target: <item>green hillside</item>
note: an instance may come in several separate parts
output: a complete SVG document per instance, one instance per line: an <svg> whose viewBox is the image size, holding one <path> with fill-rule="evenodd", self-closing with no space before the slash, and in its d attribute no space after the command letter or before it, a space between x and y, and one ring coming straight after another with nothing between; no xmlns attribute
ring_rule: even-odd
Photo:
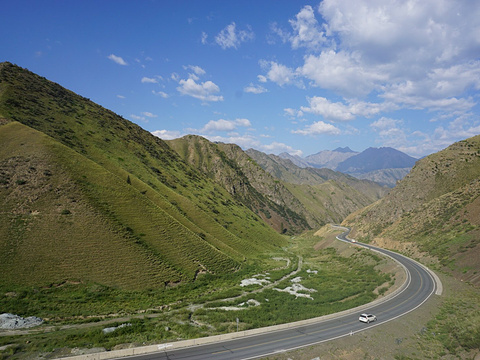
<svg viewBox="0 0 480 360"><path fill-rule="evenodd" d="M0 263L9 265L0 273L1 283L32 284L46 284L64 281L90 281L132 289L149 288L193 280L200 273L225 274L242 267L245 261L281 247L286 240L269 227L256 215L221 187L187 164L161 140L138 126L80 96L26 70L8 63L1 63L0 68L0 128L1 150L0 197L2 204L0 239Z"/></svg>
<svg viewBox="0 0 480 360"><path fill-rule="evenodd" d="M277 182L281 182L296 199L300 202L303 213L313 227L318 227L328 223L339 223L349 214L374 202L386 194L390 189L368 180L360 180L351 176L325 168L300 168L291 161L274 155L269 155L249 148L246 153L261 167L275 178Z"/></svg>
<svg viewBox="0 0 480 360"><path fill-rule="evenodd" d="M444 268L452 272L456 277L480 285L480 214L480 135L456 143L441 151L418 161L412 170L387 196L363 210L353 214L345 220L344 224L355 227L352 236L369 241L373 241L385 246L394 247L417 257L429 256L437 259Z"/></svg>
<svg viewBox="0 0 480 360"><path fill-rule="evenodd" d="M213 143L199 136L188 135L179 139L166 141L183 159L227 190L232 196L261 217L266 223L279 232L288 234L299 233L307 229L320 226L318 222L306 221L309 217L306 210L298 200L284 185L267 173L250 158L243 151L239 146L232 144Z"/></svg>

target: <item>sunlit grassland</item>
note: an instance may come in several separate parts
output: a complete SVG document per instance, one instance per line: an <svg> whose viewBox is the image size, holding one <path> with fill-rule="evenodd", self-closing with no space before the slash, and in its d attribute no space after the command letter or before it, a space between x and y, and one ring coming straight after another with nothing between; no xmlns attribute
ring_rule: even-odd
<svg viewBox="0 0 480 360"><path fill-rule="evenodd" d="M232 319L241 319L242 329L247 329L301 320L333 313L361 305L373 301L377 296L374 290L385 284L389 284L384 291L393 284L393 275L388 273L382 273L375 268L382 263L389 261L364 249L357 248L351 249L328 247L324 249L314 250L314 246L320 241L318 237L310 235L306 235L293 239L290 250L303 257L303 269L294 277L301 277L301 284L306 288L316 290L310 293L311 298L298 297L271 289L228 302L218 302L193 314L202 323L219 324L228 324L232 327ZM253 306L237 311L222 311L217 307L234 306L243 303L252 298L259 302L261 306ZM292 284L291 277L278 284L275 288L284 289ZM348 253L348 258L341 253Z"/></svg>
<svg viewBox="0 0 480 360"><path fill-rule="evenodd" d="M168 283L193 280L200 272L223 273L237 270L246 260L247 256L255 257L265 249L275 249L272 244L284 242L283 238L268 228L246 208L236 203L212 183L199 179L199 183L213 204L222 211L214 212L203 208L211 206L208 202L200 204L196 196L184 196L174 191L157 179L151 180L156 189L120 168L114 172L34 130L18 123L10 123L2 126L2 158L9 159L6 178L1 180L8 185L2 188L3 212L1 217L3 246L5 250L1 255L6 270L2 275L6 283L47 285L68 280L89 279L94 282L131 289L164 287ZM57 253L52 249L64 249ZM15 151L22 149L21 155Z"/></svg>
<svg viewBox="0 0 480 360"><path fill-rule="evenodd" d="M43 326L56 326L59 330L64 323L92 323L88 329L64 329L44 334L28 335L29 345L24 344L25 337L0 338L0 344L15 343L17 356L21 357L21 353L46 349L50 351L64 347L102 347L112 350L117 344L132 343L137 345L205 336L236 331L236 318L239 318L239 327L243 330L315 317L343 310L369 302L377 297L374 290L386 283L392 284L393 275L379 272L376 268L387 260L362 249L353 248L348 245L317 246L326 240L310 234L290 239L289 250L289 267L284 253L271 253L257 263L251 262L237 272L221 276L203 274L193 283L184 284L161 291L128 291L92 284L66 284L39 289L26 288L17 294L2 298L2 306L6 306L21 314L34 313L51 319ZM311 293L313 299L301 298L269 288L259 292L251 292L259 289L259 285L239 287L241 281L255 274L264 274L273 282L297 269L299 255L303 260L302 270L294 276L301 277L301 285L317 291ZM128 315L130 319L116 322L133 324L109 334L102 334L101 329L115 324L96 325L98 321ZM238 311L220 310L224 306L236 306L250 299L258 301L261 305L247 307ZM275 286L280 289L291 285L292 275ZM47 304L56 298L55 303Z"/></svg>

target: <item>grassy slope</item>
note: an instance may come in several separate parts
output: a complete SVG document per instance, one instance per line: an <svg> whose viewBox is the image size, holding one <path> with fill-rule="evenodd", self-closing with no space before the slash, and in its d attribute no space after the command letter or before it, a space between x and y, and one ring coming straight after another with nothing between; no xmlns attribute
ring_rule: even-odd
<svg viewBox="0 0 480 360"><path fill-rule="evenodd" d="M420 160L405 179L383 199L363 210L351 215L345 220L345 224L356 227L353 235L366 240L408 242L420 250L440 260L441 264L450 268L458 277L480 285L480 266L478 259L480 252L480 135L454 144L442 151Z"/></svg>
<svg viewBox="0 0 480 360"><path fill-rule="evenodd" d="M63 210L71 212L59 218L65 223L62 231L47 226L46 221L35 221L35 227L43 226L43 232L32 241L43 242L49 238L51 247L62 253L64 242L69 240L73 229L80 235L78 240L82 247L87 228L91 239L115 239L143 252L153 266L154 278L146 283L136 276L145 271L140 268L132 269L132 279L118 281L124 286L147 287L153 284L190 280L200 271L224 273L238 267L243 260L283 245L285 241L244 206L236 201L223 189L183 162L165 143L134 124L59 86L11 64L1 64L0 69L0 118L18 121L50 136L48 141L55 143L54 139L63 144L48 145L50 150L42 161L61 168L68 186L56 176L49 176L47 181L59 181L58 187L70 187L65 196L76 192L82 201L75 199L75 205L82 204L90 210L92 219L98 218L100 224L107 223L109 231L103 227L78 223L72 202ZM19 144L31 142L32 133L22 134L17 123L0 126L4 138L19 141L11 144L11 152L2 154L3 167L12 173L12 157L19 156L30 162ZM25 184L21 185L15 181L1 191L6 200L20 185L26 199L34 197ZM52 200L43 205L34 201L24 211L40 212L40 216L52 212ZM2 240L13 234L20 239L25 231L20 224L3 229ZM19 204L14 202L5 211L1 222L22 223L21 216L12 221L7 216L16 212ZM85 255L80 267L90 268L89 256ZM85 243L85 248L79 249L75 254L91 254ZM40 156L41 151L32 148L31 157ZM20 132L13 138L7 134L15 129ZM20 242L17 246L25 251L25 242ZM93 245L99 252L106 247ZM45 282L56 281L45 275ZM35 272L33 267L25 272ZM155 266L162 270L154 271Z"/></svg>
<svg viewBox="0 0 480 360"><path fill-rule="evenodd" d="M310 228L304 215L305 211L300 202L280 183L256 164L245 154L241 148L233 144L215 144L199 136L188 135L182 138L173 140L167 142L183 159L221 185L235 198L256 213L268 224L279 232L298 233Z"/></svg>
<svg viewBox="0 0 480 360"><path fill-rule="evenodd" d="M312 215L317 217L319 222L328 223L339 223L348 215L354 211L371 203L372 199L360 191L342 182L333 180L329 180L321 184L312 185L302 184L286 184L287 188L295 195Z"/></svg>
<svg viewBox="0 0 480 360"><path fill-rule="evenodd" d="M219 251L181 224L173 219L133 186L122 179L44 135L18 123L11 123L0 127L0 138L3 145L1 153L5 184L2 188L2 201L5 210L12 209L2 216L2 264L8 264L2 276L4 280L13 283L35 283L85 280L129 288L147 287L157 287L166 283L192 279L200 266L214 272L225 272L238 266L234 259Z"/></svg>
<svg viewBox="0 0 480 360"><path fill-rule="evenodd" d="M384 196L389 189L367 180L360 180L348 175L333 171L329 169L299 168L290 161L274 155L268 155L251 149L246 152L257 163L269 173L284 183L288 189L301 203L309 222L318 226L331 222L340 222L349 214L368 205Z"/></svg>

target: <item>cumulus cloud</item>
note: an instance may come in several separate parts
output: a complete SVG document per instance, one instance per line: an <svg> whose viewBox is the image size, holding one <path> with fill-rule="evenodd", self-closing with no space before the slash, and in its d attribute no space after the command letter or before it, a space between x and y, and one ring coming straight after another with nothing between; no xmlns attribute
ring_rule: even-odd
<svg viewBox="0 0 480 360"><path fill-rule="evenodd" d="M309 55L305 57L303 66L298 68L298 73L311 81L311 85L335 91L347 97L364 97L383 82L387 80L387 76L381 66L373 68L366 66L362 63L362 59L359 53L353 53L342 51L327 50L318 55Z"/></svg>
<svg viewBox="0 0 480 360"><path fill-rule="evenodd" d="M130 118L137 121L148 122L148 121L145 116L141 116L133 114L132 115L131 113Z"/></svg>
<svg viewBox="0 0 480 360"><path fill-rule="evenodd" d="M322 134L331 135L338 135L341 133L340 129L339 129L333 125L322 121L319 121L307 126L303 129L296 130L290 131L294 134L307 135L313 136L311 135L324 135Z"/></svg>
<svg viewBox="0 0 480 360"><path fill-rule="evenodd" d="M389 0L323 0L316 9L305 5L290 22L291 31L282 30L276 23L271 25L271 29L282 41L291 43L292 49L306 49L302 62L294 67L271 61L261 64L265 72L259 79L273 82L281 86L304 84L335 92L347 101L373 96L399 107L449 113L451 117L470 110L477 104L476 99L470 92L480 90L480 63L478 56L480 49L478 38L480 31L480 3L471 1L462 2L445 0L403 1Z"/></svg>
<svg viewBox="0 0 480 360"><path fill-rule="evenodd" d="M223 101L223 96L219 95L214 95L220 91L219 87L211 81L201 82L203 83L197 83L194 79L190 78L185 80L183 79L180 80L177 89L182 95L188 95L206 102L214 102Z"/></svg>
<svg viewBox="0 0 480 360"><path fill-rule="evenodd" d="M158 137L164 140L170 140L178 138L182 136L181 132L177 131L163 130L157 130L150 133L154 134L153 135Z"/></svg>
<svg viewBox="0 0 480 360"><path fill-rule="evenodd" d="M288 20L292 30L290 31L282 28L275 22L270 25L270 31L284 43L290 42L292 49L305 48L312 51L317 51L329 41L325 33L325 25L319 24L315 16L315 12L312 6L308 5L303 7L294 19ZM267 41L272 44L276 43L275 40L272 36L269 36Z"/></svg>
<svg viewBox="0 0 480 360"><path fill-rule="evenodd" d="M376 141L383 146L388 146L393 147L410 155L419 158L425 155L440 151L454 142L480 134L480 122L474 117L468 114L463 114L450 122L445 126L441 125L436 128L431 133L427 133L417 130L411 131L404 126L404 121L386 117L382 117L370 124L370 128L380 137Z"/></svg>
<svg viewBox="0 0 480 360"><path fill-rule="evenodd" d="M159 116L157 115L156 115L150 112L142 112L142 115L149 118L155 118Z"/></svg>
<svg viewBox="0 0 480 360"><path fill-rule="evenodd" d="M163 98L168 98L169 96L168 94L162 91L158 91L152 90L152 93L155 95L159 96Z"/></svg>
<svg viewBox="0 0 480 360"><path fill-rule="evenodd" d="M120 65L121 65L125 66L129 64L127 64L122 57L114 55L115 54L111 54L108 56L108 60L109 59Z"/></svg>
<svg viewBox="0 0 480 360"><path fill-rule="evenodd" d="M278 154L283 152L287 152L293 155L303 156L302 151L280 142L273 142L269 144L263 144L254 136L250 134L235 134L228 136L208 135L208 134L203 136L213 142L230 143L235 144L246 150L250 148L253 148L266 153L271 153Z"/></svg>
<svg viewBox="0 0 480 360"><path fill-rule="evenodd" d="M284 111L286 115L292 118L296 118L301 117L304 115L303 111L294 109L292 108L285 108Z"/></svg>
<svg viewBox="0 0 480 360"><path fill-rule="evenodd" d="M385 110L392 110L395 106L389 103L373 103L358 101L351 101L346 104L339 102L332 102L325 97L315 97L307 98L310 106L302 106L300 111L322 116L324 118L331 121L350 121L354 119L358 116L369 117L377 114Z"/></svg>
<svg viewBox="0 0 480 360"><path fill-rule="evenodd" d="M295 149L292 147L283 143L277 142L273 142L269 144L265 144L260 147L261 150L266 153L271 153L278 154L284 152L286 152L293 156L297 155L298 156L303 156L303 152L301 150Z"/></svg>
<svg viewBox="0 0 480 360"><path fill-rule="evenodd" d="M281 86L287 85L294 84L301 87L302 85L300 81L298 80L296 71L293 69L286 66L273 61L267 61L261 60L260 63L261 67L269 71L267 73L265 76L259 75L258 79L261 82L271 81Z"/></svg>
<svg viewBox="0 0 480 360"><path fill-rule="evenodd" d="M392 147L398 149L405 146L408 142L408 138L405 130L401 128L403 121L385 117L381 117L381 118L371 123L370 126L380 137L380 141L382 144L382 146L387 146Z"/></svg>
<svg viewBox="0 0 480 360"><path fill-rule="evenodd" d="M133 114L130 115L130 118L137 121L148 122L149 120L147 119L151 118L155 118L158 117L158 116L150 112L142 112L141 115L137 115Z"/></svg>
<svg viewBox="0 0 480 360"><path fill-rule="evenodd" d="M203 68L199 67L201 66L188 65L183 67L185 70L189 70L193 72L192 74L199 77L207 73L206 72Z"/></svg>
<svg viewBox="0 0 480 360"><path fill-rule="evenodd" d="M224 101L223 96L216 94L220 92L220 89L214 82L210 81L200 82L200 77L206 74L205 70L198 66L189 65L184 67L183 69L191 71L188 76L188 79L180 79L179 75L174 72L171 76L172 80L178 81L179 85L176 89L183 95L187 95L201 100L204 102L213 102Z"/></svg>
<svg viewBox="0 0 480 360"><path fill-rule="evenodd" d="M208 34L204 32L202 32L201 39L201 43L205 45L206 43L207 45Z"/></svg>
<svg viewBox="0 0 480 360"><path fill-rule="evenodd" d="M206 134L204 137L213 142L217 142L235 144L239 146L243 149L254 148L258 148L263 145L259 142L256 138L250 134L231 134L227 136L212 135Z"/></svg>
<svg viewBox="0 0 480 360"><path fill-rule="evenodd" d="M250 84L250 85L244 88L244 91L247 93L259 94L264 93L269 91L265 88L259 85L255 85L251 83Z"/></svg>
<svg viewBox="0 0 480 360"><path fill-rule="evenodd" d="M235 22L233 22L227 26L223 29L220 32L215 38L215 41L222 49L233 48L237 49L241 43L255 39L254 38L254 34L250 26L247 26L246 30L237 30Z"/></svg>
<svg viewBox="0 0 480 360"><path fill-rule="evenodd" d="M313 49L318 49L323 42L327 41L322 30L315 17L314 11L311 6L307 5L297 14L295 19L289 21L293 29L294 33L289 38L293 49L296 49L300 47L305 47Z"/></svg>
<svg viewBox="0 0 480 360"><path fill-rule="evenodd" d="M156 78L153 78L143 77L141 80L142 83L151 83L155 84L159 82L158 81Z"/></svg>
<svg viewBox="0 0 480 360"><path fill-rule="evenodd" d="M199 131L203 132L224 131L232 131L240 127L251 127L251 122L247 119L240 119L230 120L221 119L217 120L211 120Z"/></svg>

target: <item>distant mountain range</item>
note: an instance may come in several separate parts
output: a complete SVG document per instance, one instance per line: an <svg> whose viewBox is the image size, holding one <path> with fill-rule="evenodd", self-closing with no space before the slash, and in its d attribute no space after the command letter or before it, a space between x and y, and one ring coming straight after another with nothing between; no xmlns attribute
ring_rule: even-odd
<svg viewBox="0 0 480 360"><path fill-rule="evenodd" d="M287 153L280 153L280 157L291 161L297 166L304 168L308 167L321 168L326 168L352 175L360 179L368 179L389 187L394 187L398 180L402 179L410 170L418 159L411 157L404 153L389 147L373 148L369 148L360 153L353 151L348 147L334 149L333 151L325 150L303 158L299 156L293 156Z"/></svg>

